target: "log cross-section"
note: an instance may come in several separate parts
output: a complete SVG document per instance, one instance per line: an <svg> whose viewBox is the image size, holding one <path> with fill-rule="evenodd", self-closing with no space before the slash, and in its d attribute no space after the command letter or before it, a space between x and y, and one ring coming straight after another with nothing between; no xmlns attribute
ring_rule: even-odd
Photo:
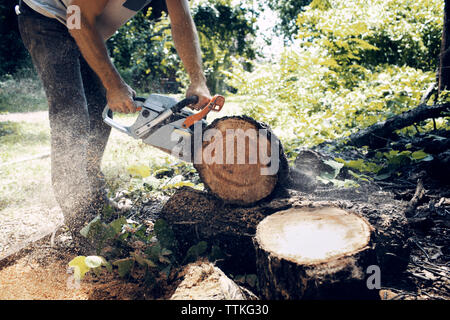
<svg viewBox="0 0 450 320"><path fill-rule="evenodd" d="M376 292L367 287L366 280L366 271L369 266L375 264L376 259L372 241L372 227L365 219L341 209L332 207L321 208L293 208L270 215L259 223L254 240L257 262L257 272L261 297L269 299L352 299L374 297Z"/></svg>
<svg viewBox="0 0 450 320"><path fill-rule="evenodd" d="M251 118L243 116L234 116L217 119L206 128L203 134L202 146L194 151L194 165L198 172L202 181L211 193L228 203L243 205L249 205L267 197L287 179L288 166L281 143L268 126Z"/></svg>

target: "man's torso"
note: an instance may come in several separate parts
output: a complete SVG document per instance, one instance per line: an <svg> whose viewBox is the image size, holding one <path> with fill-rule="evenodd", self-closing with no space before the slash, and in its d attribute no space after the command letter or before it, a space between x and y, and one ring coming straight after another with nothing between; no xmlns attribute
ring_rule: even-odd
<svg viewBox="0 0 450 320"><path fill-rule="evenodd" d="M140 10L153 0L109 0L102 13L98 18L97 23L97 28L104 39L106 39L113 35L116 30L132 17ZM66 14L67 8L70 4L70 0L23 0L27 5L36 11L48 17L56 19L65 24L66 24Z"/></svg>

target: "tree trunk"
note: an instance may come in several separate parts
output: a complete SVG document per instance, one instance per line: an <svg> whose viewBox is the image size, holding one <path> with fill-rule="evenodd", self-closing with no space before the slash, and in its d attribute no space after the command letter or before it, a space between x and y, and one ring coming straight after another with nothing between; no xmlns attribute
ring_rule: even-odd
<svg viewBox="0 0 450 320"><path fill-rule="evenodd" d="M276 213L266 218L258 225L254 243L256 250L256 260L258 280L261 297L268 299L352 299L377 297L377 290L369 290L366 281L366 272L368 267L377 263L372 237L372 228L366 220L358 216L334 207L325 207L321 208L294 208Z"/></svg>
<svg viewBox="0 0 450 320"><path fill-rule="evenodd" d="M242 116L234 116L217 119L206 127L203 135L202 152L194 152L195 157L194 164L203 182L210 192L226 202L241 205L249 205L267 197L273 192L276 187L281 185L287 177L288 167L282 145L278 139L265 124L256 121L251 118Z"/></svg>
<svg viewBox="0 0 450 320"><path fill-rule="evenodd" d="M450 29L449 31L450 25L450 4L448 0L445 0L443 30L441 47L440 60L439 73L439 77L438 96L441 91L450 89L450 71L449 73L450 65Z"/></svg>

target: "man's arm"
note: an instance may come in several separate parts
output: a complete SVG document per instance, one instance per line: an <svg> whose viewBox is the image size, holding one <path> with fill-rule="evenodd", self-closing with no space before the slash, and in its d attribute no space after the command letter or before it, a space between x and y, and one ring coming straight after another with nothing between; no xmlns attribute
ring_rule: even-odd
<svg viewBox="0 0 450 320"><path fill-rule="evenodd" d="M176 49L190 78L191 84L188 89L186 94L187 96L196 95L199 97L199 101L194 107L195 109L199 109L205 106L211 98L210 93L206 85L206 81L202 66L202 60L197 31L190 13L187 0L166 0L171 25L172 35Z"/></svg>
<svg viewBox="0 0 450 320"><path fill-rule="evenodd" d="M109 0L71 0L70 5L76 5L80 8L81 16L81 29L69 29L70 33L75 40L83 56L87 62L99 77L107 91L107 99L110 110L127 113L130 112L135 112L136 108L133 99L135 92L124 82L111 61L105 44L101 36L96 27L96 23L97 19L102 12Z"/></svg>

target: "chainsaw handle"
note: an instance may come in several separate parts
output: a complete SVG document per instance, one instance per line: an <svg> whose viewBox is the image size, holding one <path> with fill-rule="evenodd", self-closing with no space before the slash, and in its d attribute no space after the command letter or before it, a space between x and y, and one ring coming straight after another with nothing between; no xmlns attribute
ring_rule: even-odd
<svg viewBox="0 0 450 320"><path fill-rule="evenodd" d="M132 136L132 134L130 128L122 125L112 119L113 111L108 107L110 106L106 105L103 111L102 116L104 122L110 126L118 130L131 136ZM145 98L141 97L134 97L133 99L136 105L136 111L137 111L141 110L143 105L146 100Z"/></svg>
<svg viewBox="0 0 450 320"><path fill-rule="evenodd" d="M177 113L179 112L185 107L196 104L199 100L199 97L195 95L194 96L190 96L180 101L175 105L171 108L171 109L173 113Z"/></svg>
<svg viewBox="0 0 450 320"><path fill-rule="evenodd" d="M136 105L136 111L140 111L142 108L142 107L146 100L146 98L142 97L133 97L133 99Z"/></svg>
<svg viewBox="0 0 450 320"><path fill-rule="evenodd" d="M186 118L182 125L183 128L188 128L198 121L199 121L205 118L210 111L213 111L217 112L221 110L225 102L225 98L223 96L219 95L215 95L201 111Z"/></svg>

